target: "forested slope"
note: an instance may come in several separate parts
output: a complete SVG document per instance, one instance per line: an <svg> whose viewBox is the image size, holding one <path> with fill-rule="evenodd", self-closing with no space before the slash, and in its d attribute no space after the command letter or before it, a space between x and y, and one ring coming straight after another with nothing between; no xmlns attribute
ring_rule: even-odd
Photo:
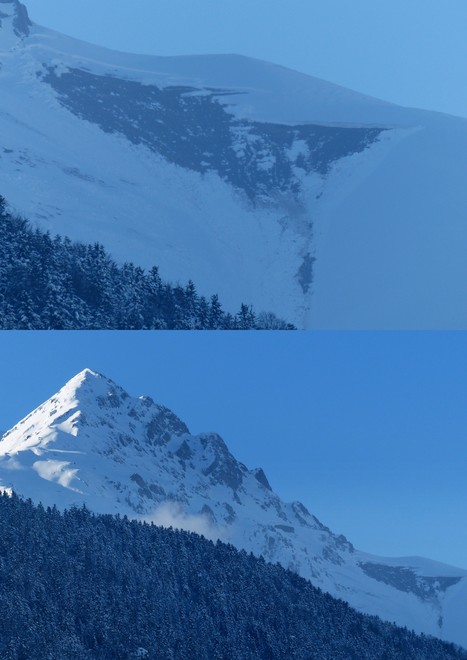
<svg viewBox="0 0 467 660"><path fill-rule="evenodd" d="M63 660L148 658L185 660L224 658L249 659L268 658L332 660L428 660L466 659L467 653L436 639L421 636L356 612L347 605L322 592L295 574L219 542L215 544L194 534L164 529L107 515L97 516L82 508L61 513L56 509L37 507L15 496L1 495L0 501L0 657L4 660Z"/></svg>
<svg viewBox="0 0 467 660"><path fill-rule="evenodd" d="M236 315L224 311L217 295L213 294L209 300L198 294L194 283L190 281L185 285L171 284L162 280L156 266L147 272L131 263L118 266L101 244L81 244L31 227L27 221L8 212L4 198L0 196L0 329L195 329L210 330L289 329L293 328L270 313L255 314L250 306L243 304Z"/></svg>

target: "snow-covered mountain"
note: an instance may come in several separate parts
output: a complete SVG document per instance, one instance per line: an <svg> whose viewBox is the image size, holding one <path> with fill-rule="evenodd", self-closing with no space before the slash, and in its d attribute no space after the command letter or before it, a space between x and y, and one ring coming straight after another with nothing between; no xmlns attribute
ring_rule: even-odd
<svg viewBox="0 0 467 660"><path fill-rule="evenodd" d="M345 538L334 534L320 522L299 502L285 503L273 492L262 469L250 470L234 458L221 438L215 432L192 436L186 425L172 412L146 396L134 399L108 378L86 369L68 382L62 389L7 432L0 441L0 489L10 489L37 502L62 507L85 504L96 512L117 513L196 531L212 538L218 538L298 572L335 596L344 599L361 611L378 615L387 620L467 646L467 571L419 558L382 558L359 551Z"/></svg>
<svg viewBox="0 0 467 660"><path fill-rule="evenodd" d="M238 56L154 57L118 53L78 41L33 24L19 0L0 0L0 190L12 207L42 227L85 242L101 241L118 261L130 260L143 267L159 264L163 278L184 282L193 278L201 293L218 292L226 307L235 310L242 301L254 304L257 311L271 310L302 328L467 328L465 296L467 232L465 213L467 206L467 120L395 106L275 65Z"/></svg>

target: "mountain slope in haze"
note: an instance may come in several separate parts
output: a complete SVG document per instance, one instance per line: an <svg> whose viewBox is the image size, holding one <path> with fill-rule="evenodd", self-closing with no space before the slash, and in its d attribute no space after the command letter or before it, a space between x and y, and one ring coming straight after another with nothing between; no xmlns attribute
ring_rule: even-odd
<svg viewBox="0 0 467 660"><path fill-rule="evenodd" d="M165 279L196 282L202 294L217 291L228 309L236 309L244 299L250 301L258 311L270 310L301 328L467 328L465 297L467 230L463 212L467 205L466 174L467 121L452 117L394 106L275 65L239 56L153 57L114 52L78 41L30 23L24 6L16 0L3 0L0 33L0 84L0 189L14 208L44 228L81 241L99 240L119 262L128 260L146 268L157 262Z"/></svg>
<svg viewBox="0 0 467 660"><path fill-rule="evenodd" d="M210 538L218 538L299 573L333 595L346 601L359 610L467 647L465 626L467 582L467 571L420 558L382 558L359 551L345 538L335 534L319 521L299 502L285 503L273 491L262 469L250 470L234 458L221 438L215 432L192 436L188 428L174 413L147 397L133 398L113 382L91 370L85 370L69 381L61 390L6 433L0 441L0 483L2 488L47 505L55 504L61 508L85 504L92 510L101 513L115 513L199 532Z"/></svg>

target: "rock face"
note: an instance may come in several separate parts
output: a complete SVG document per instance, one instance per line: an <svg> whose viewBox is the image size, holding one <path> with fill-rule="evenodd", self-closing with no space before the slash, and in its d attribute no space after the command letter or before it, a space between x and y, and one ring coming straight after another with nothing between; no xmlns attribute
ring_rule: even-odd
<svg viewBox="0 0 467 660"><path fill-rule="evenodd" d="M157 264L164 279L172 281L194 281L200 294L218 293L226 309L235 310L245 301L259 312L271 311L300 328L389 329L466 328L467 230L463 210L467 205L466 170L467 120L395 106L271 64L239 56L147 57L117 53L72 39L31 23L24 6L16 0L2 1L0 5L0 192L14 209L44 229L85 242L101 242L118 262L130 261L146 269Z"/></svg>
<svg viewBox="0 0 467 660"><path fill-rule="evenodd" d="M388 620L467 645L464 626L458 625L465 613L464 595L467 588L467 572L418 558L388 559L372 556L355 549L346 538L334 534L299 502L285 503L273 491L262 469L250 470L235 459L220 436L210 433L193 436L186 425L174 413L147 397L134 398L104 376L86 369L68 382L61 390L6 433L0 442L0 486L44 504L62 507L85 504L96 512L117 513L196 531L212 538L218 538L298 572L337 597L343 598L362 611L377 614Z"/></svg>
<svg viewBox="0 0 467 660"><path fill-rule="evenodd" d="M29 35L31 23L28 15L27 8L17 0L0 0L0 29L7 31L10 27L17 37L24 37Z"/></svg>
<svg viewBox="0 0 467 660"><path fill-rule="evenodd" d="M123 135L133 144L142 145L175 165L202 174L213 172L236 189L242 191L253 204L274 204L280 196L299 202L303 194L303 178L313 173L324 177L340 159L362 152L379 138L382 128L333 126L306 124L288 125L237 118L229 109L228 98L236 92L227 89L207 90L186 86L162 87L124 80L108 75L103 76L72 68L65 72L58 67L50 67L41 79L56 91L61 104L78 117L98 125L106 133Z"/></svg>

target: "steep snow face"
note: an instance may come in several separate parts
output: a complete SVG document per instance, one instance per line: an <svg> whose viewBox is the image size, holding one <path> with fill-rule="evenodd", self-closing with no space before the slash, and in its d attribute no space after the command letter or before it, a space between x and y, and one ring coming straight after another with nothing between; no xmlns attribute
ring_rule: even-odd
<svg viewBox="0 0 467 660"><path fill-rule="evenodd" d="M466 173L467 121L395 106L272 64L238 56L146 57L108 51L30 24L26 10L17 0L2 2L0 34L0 190L12 207L45 229L85 241L100 241L119 262L130 260L143 267L159 265L162 276L173 281L194 280L201 294L218 293L228 309L236 310L242 301L254 304L257 311L273 311L301 328L467 328L463 283L467 277L467 225L462 214L467 202Z"/></svg>
<svg viewBox="0 0 467 660"><path fill-rule="evenodd" d="M165 525L189 529L213 538L219 538L300 573L334 595L344 599L360 610L467 646L465 627L467 584L467 571L418 558L387 559L366 554L355 549L346 538L334 534L320 522L299 502L285 503L275 494L261 469L250 470L235 459L221 438L215 432L192 436L188 428L174 413L147 397L134 398L106 377L87 369L73 378L61 390L6 433L0 442L0 490L13 491L36 502L63 507L84 504L96 512L119 513Z"/></svg>
<svg viewBox="0 0 467 660"><path fill-rule="evenodd" d="M257 310L272 310L303 328L308 315L313 274L312 222L305 205L305 189L311 186L317 193L336 162L372 147L384 132L381 126L326 125L311 121L305 122L292 103L268 117L268 108L286 95L291 82L283 69L237 57L177 58L140 58L99 49L33 26L29 39L2 48L3 36L0 29L1 72L3 95L0 110L0 125L10 137L0 148L0 190L14 207L43 227L83 241L100 240L119 261L131 260L147 268L157 262L163 276L171 280L194 280L204 295L217 291L228 308L234 310L244 301L253 303ZM306 77L298 75L293 84L311 83ZM272 78L273 90L268 90L268 78ZM34 116L28 111L33 98Z"/></svg>
<svg viewBox="0 0 467 660"><path fill-rule="evenodd" d="M150 398L131 399L127 393L108 379L90 370L86 369L72 379L53 397L29 415L2 438L0 455L4 458L6 469L15 469L17 456L22 456L25 451L30 458L29 467L42 479L58 483L70 490L72 501L75 493L82 494L87 490L82 484L81 472L94 469L97 456L102 463L99 475L104 476L109 470L104 467L108 460L123 464L134 455L141 456L155 451L156 444L163 444L176 435L189 434L188 429L173 413L161 406L156 405ZM76 467L78 462L83 462L82 468ZM44 423L48 430L44 433ZM89 485L85 478L84 484Z"/></svg>

